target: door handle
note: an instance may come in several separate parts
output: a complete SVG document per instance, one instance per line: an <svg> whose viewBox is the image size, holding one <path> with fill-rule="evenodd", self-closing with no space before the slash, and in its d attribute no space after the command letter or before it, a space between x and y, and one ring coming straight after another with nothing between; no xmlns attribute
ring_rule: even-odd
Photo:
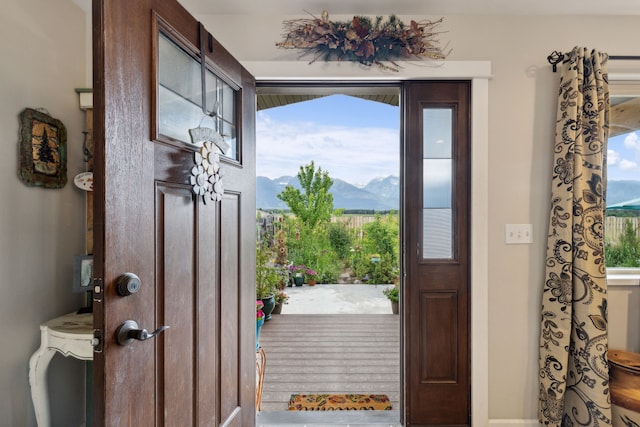
<svg viewBox="0 0 640 427"><path fill-rule="evenodd" d="M119 326L116 332L116 340L119 345L126 346L130 344L135 340L140 341L145 341L154 337L171 327L167 326L163 326L150 333L145 329L139 329L139 326L135 320L127 320Z"/></svg>

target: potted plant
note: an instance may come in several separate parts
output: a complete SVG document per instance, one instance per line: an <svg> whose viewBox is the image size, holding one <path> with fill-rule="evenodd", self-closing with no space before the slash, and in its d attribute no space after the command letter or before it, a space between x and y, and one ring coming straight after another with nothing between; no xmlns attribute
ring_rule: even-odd
<svg viewBox="0 0 640 427"><path fill-rule="evenodd" d="M282 307L283 305L288 303L289 295L284 292L285 291L280 290L274 296L276 304L274 309L271 314L281 314Z"/></svg>
<svg viewBox="0 0 640 427"><path fill-rule="evenodd" d="M265 321L271 320L271 314L275 305L274 295L277 288L282 282L282 277L277 268L270 263L270 253L265 243L256 245L256 298L261 300L264 304L263 310L265 314Z"/></svg>
<svg viewBox="0 0 640 427"><path fill-rule="evenodd" d="M279 277L279 281L276 285L276 291L281 291L290 284L291 279L290 277L290 273L287 267L279 264L275 264L274 268L275 268L277 272Z"/></svg>
<svg viewBox="0 0 640 427"><path fill-rule="evenodd" d="M260 350L259 349L259 338L260 332L265 320L265 314L263 310L261 309L265 306L261 300L256 300L256 351Z"/></svg>
<svg viewBox="0 0 640 427"><path fill-rule="evenodd" d="M314 286L316 283L318 279L318 274L315 270L308 268L305 271L305 275L307 279L307 282L309 286Z"/></svg>
<svg viewBox="0 0 640 427"><path fill-rule="evenodd" d="M304 274L307 268L303 265L295 265L291 264L289 267L290 272L291 272L293 277L294 283L297 286L302 286L304 282Z"/></svg>
<svg viewBox="0 0 640 427"><path fill-rule="evenodd" d="M392 313L394 314L398 314L399 310L398 311L399 295L399 288L397 285L394 285L394 286L383 290L384 295L388 298L391 303L392 309Z"/></svg>

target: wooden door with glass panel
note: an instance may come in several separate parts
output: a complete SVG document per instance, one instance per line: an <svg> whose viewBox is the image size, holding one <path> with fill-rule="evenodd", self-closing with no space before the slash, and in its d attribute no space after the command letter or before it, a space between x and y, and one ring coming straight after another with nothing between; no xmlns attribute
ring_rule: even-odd
<svg viewBox="0 0 640 427"><path fill-rule="evenodd" d="M430 425L462 426L470 424L469 270L470 168L470 82L447 81L443 82L411 82L404 85L405 131L404 174L405 182L403 212L405 220L403 228L404 256L406 274L403 289L405 343L405 422L407 426Z"/></svg>
<svg viewBox="0 0 640 427"><path fill-rule="evenodd" d="M94 0L95 188L95 266L96 284L94 324L100 341L94 357L95 426L253 426L255 418L254 235L255 209L255 81L249 74L176 0Z"/></svg>

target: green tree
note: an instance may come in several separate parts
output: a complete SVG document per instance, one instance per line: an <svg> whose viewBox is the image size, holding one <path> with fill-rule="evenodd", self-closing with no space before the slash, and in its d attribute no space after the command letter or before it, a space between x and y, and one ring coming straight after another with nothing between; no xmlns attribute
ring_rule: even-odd
<svg viewBox="0 0 640 427"><path fill-rule="evenodd" d="M290 185L277 195L280 200L284 201L303 224L311 230L317 227L319 224L329 222L333 209L333 196L329 191L333 184L333 180L329 176L327 171L323 171L319 166L316 171L313 160L309 165L301 166L297 176L304 193Z"/></svg>

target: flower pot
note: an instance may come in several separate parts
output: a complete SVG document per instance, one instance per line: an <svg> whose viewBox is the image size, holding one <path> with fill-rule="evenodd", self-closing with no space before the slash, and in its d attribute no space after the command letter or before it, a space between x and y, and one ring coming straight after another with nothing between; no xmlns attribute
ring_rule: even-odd
<svg viewBox="0 0 640 427"><path fill-rule="evenodd" d="M256 325L256 353L259 349L259 337L261 329L264 323L264 319L258 319Z"/></svg>
<svg viewBox="0 0 640 427"><path fill-rule="evenodd" d="M392 309L392 313L394 314L398 314L399 312L399 307L398 302L391 302Z"/></svg>
<svg viewBox="0 0 640 427"><path fill-rule="evenodd" d="M304 282L304 278L302 277L300 277L294 276L294 282L296 286L302 286Z"/></svg>
<svg viewBox="0 0 640 427"><path fill-rule="evenodd" d="M273 315L280 314L281 314L283 304L279 303L276 303L274 308L271 314Z"/></svg>
<svg viewBox="0 0 640 427"><path fill-rule="evenodd" d="M264 298L261 299L264 305L263 310L265 314L265 321L267 321L271 319L271 315L273 310L275 306L275 298L272 294L271 296Z"/></svg>
<svg viewBox="0 0 640 427"><path fill-rule="evenodd" d="M310 286L314 286L316 284L316 280L313 279L309 279L308 281L308 285Z"/></svg>

